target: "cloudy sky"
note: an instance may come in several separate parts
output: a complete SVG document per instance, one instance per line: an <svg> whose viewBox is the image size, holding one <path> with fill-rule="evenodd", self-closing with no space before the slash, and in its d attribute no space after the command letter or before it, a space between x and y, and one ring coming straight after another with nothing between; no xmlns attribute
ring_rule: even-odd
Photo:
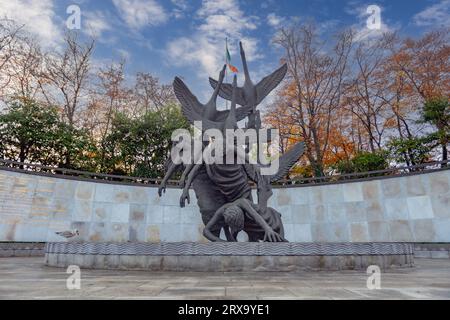
<svg viewBox="0 0 450 320"><path fill-rule="evenodd" d="M378 0L370 2L359 0L340 1L332 0L176 0L16 0L0 0L0 17L12 18L25 25L28 31L34 34L43 46L56 50L61 44L68 16L67 10L70 5L78 5L81 11L81 31L84 36L94 36L97 40L94 61L98 64L122 58L127 59L127 73L131 75L137 71L144 71L160 77L164 82L171 82L174 76L181 76L196 90L205 93L208 75L215 75L223 64L225 40L228 36L234 64L241 69L239 58L235 53L238 40L244 42L255 80L277 66L282 53L271 41L278 28L290 22L314 19L325 36L343 27L354 27L364 36L373 36L377 31L368 31L366 25L368 6L374 4L380 6L382 20L381 31L396 30L405 35L420 36L426 31L440 25L450 26L450 0Z"/></svg>

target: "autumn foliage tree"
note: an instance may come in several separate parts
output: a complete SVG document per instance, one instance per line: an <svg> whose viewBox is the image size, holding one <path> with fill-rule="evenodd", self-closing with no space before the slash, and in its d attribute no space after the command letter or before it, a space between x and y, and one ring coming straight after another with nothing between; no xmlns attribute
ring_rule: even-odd
<svg viewBox="0 0 450 320"><path fill-rule="evenodd" d="M325 172L324 160L325 154L329 148L329 144L333 118L341 103L344 82L348 59L352 42L352 32L344 32L338 35L336 42L329 51L326 47L327 44L320 39L318 31L314 24L305 24L281 29L274 42L285 49L285 59L288 65L287 84L284 89L287 100L284 104L290 113L284 119L296 128L292 133L299 139L305 141L306 147L306 156L316 176L323 176Z"/></svg>
<svg viewBox="0 0 450 320"><path fill-rule="evenodd" d="M274 42L284 48L284 59L288 64L288 76L274 103L268 109L265 115L266 125L280 129L282 137L305 141L307 147L304 165L311 166L313 175L318 176L334 172L337 163L350 163L358 158L375 159L381 154L390 162L415 165L431 160L434 148L441 146L442 159L447 159L448 136L444 133L446 115L448 111L450 65L449 32L448 28L431 32L418 39L402 38L396 33L387 33L375 38L356 39L350 30L339 33L333 46L325 46L313 24L307 23L281 29ZM367 170L378 166L364 160L358 164L358 170L362 170L362 164L367 163ZM424 118L427 109L429 117Z"/></svg>
<svg viewBox="0 0 450 320"><path fill-rule="evenodd" d="M134 79L127 77L126 61L112 61L108 64L94 60L95 41L76 31L67 32L57 48L45 48L22 26L9 19L0 19L0 157L23 162L33 162L68 168L73 168L110 173L114 171L130 174L140 173L145 175L158 176L165 161L161 155L166 156L171 131L176 126L185 126L184 122L178 121L181 114L171 86L160 82L158 78L147 72L137 72ZM127 122L131 125L130 131L135 134L131 140L128 136L120 136L115 130L124 128ZM116 154L127 154L127 162ZM174 121L169 121L171 116L175 116ZM131 150L127 143L134 145ZM119 119L128 119L120 123ZM153 135L146 141L147 135Z"/></svg>

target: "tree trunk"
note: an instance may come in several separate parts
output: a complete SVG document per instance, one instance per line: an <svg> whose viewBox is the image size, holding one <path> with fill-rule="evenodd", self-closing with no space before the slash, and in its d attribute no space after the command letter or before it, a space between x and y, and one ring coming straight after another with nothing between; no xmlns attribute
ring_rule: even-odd
<svg viewBox="0 0 450 320"><path fill-rule="evenodd" d="M442 146L442 161L446 161L448 160L448 156L447 143L443 143ZM444 167L447 166L447 163L445 163L440 166Z"/></svg>

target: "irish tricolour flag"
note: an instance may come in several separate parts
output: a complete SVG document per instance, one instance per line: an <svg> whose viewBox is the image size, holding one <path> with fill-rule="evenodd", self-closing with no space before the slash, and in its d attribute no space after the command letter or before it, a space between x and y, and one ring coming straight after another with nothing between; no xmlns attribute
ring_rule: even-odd
<svg viewBox="0 0 450 320"><path fill-rule="evenodd" d="M231 56L228 47L228 43L226 38L226 63L229 69L234 73L238 73L239 72L237 68L231 64Z"/></svg>

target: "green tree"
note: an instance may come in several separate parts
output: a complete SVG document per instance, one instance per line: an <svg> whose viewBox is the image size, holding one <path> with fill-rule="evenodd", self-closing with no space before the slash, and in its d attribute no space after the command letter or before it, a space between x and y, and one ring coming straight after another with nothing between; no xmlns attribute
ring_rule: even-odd
<svg viewBox="0 0 450 320"><path fill-rule="evenodd" d="M34 101L26 99L13 101L13 102L7 105L5 113L0 115L0 137L4 150L4 154L5 158L17 161L24 162L27 160L31 162L35 162L43 159L42 150L46 148L50 143L54 133L58 128L58 115L56 109L52 108L42 108Z"/></svg>
<svg viewBox="0 0 450 320"><path fill-rule="evenodd" d="M49 145L49 150L53 156L52 162L63 168L68 168L95 172L98 170L97 159L97 148L94 141L91 138L87 130L83 129L78 129L69 124L62 122L60 122L58 129L54 134L54 138Z"/></svg>
<svg viewBox="0 0 450 320"><path fill-rule="evenodd" d="M69 167L79 168L83 168L86 160L95 149L86 132L73 127L61 122L57 109L53 107L43 107L39 105L34 101L29 99L18 99L8 104L4 113L0 115L0 137L2 148L3 158L21 162L29 162L61 167L68 167L67 158L73 164Z"/></svg>
<svg viewBox="0 0 450 320"><path fill-rule="evenodd" d="M359 172L366 172L370 171L383 170L388 167L388 163L386 159L386 151L378 151L373 153L369 152L361 152L357 154L349 160L345 160L338 162L335 167L339 173L345 174Z"/></svg>
<svg viewBox="0 0 450 320"><path fill-rule="evenodd" d="M172 145L171 138L173 131L180 128L188 128L189 126L187 122L183 116L179 107L175 105L169 105L154 111L148 111L143 117L136 119L132 119L121 113L116 113L112 121L112 129L110 134L106 137L104 142L106 158L105 170L109 173L122 174L154 178L161 178L163 177L168 153Z"/></svg>
<svg viewBox="0 0 450 320"><path fill-rule="evenodd" d="M450 140L450 112L449 101L447 97L438 97L427 100L424 105L421 114L421 122L429 123L436 127L437 131L430 135L430 137L435 139L441 145L442 151L442 160L444 161L448 160L448 150L447 146Z"/></svg>
<svg viewBox="0 0 450 320"><path fill-rule="evenodd" d="M432 149L437 145L428 135L424 137L420 137L404 138L395 138L390 141L387 146L391 159L399 163L404 163L408 165L418 165L427 162L431 157L431 153Z"/></svg>

